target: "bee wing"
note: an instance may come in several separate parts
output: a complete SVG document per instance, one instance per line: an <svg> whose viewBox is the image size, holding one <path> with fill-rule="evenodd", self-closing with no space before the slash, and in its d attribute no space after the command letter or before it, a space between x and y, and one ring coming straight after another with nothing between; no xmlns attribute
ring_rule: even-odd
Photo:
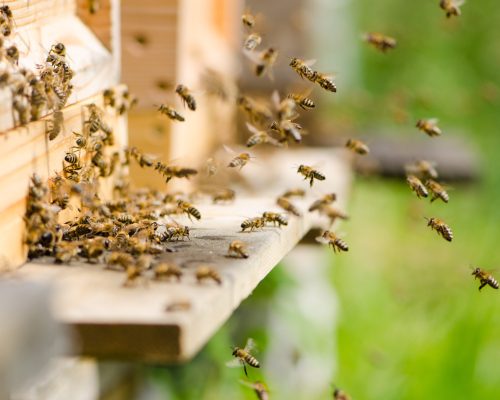
<svg viewBox="0 0 500 400"><path fill-rule="evenodd" d="M318 236L314 239L319 243L326 244L329 242L327 238L325 238L322 236Z"/></svg>
<svg viewBox="0 0 500 400"><path fill-rule="evenodd" d="M246 344L244 348L244 350L248 352L255 351L257 350L256 344L254 340L252 338L248 338Z"/></svg>
<svg viewBox="0 0 500 400"><path fill-rule="evenodd" d="M240 379L239 382L241 384L245 386L253 389L255 388L255 384L254 383L247 380Z"/></svg>
<svg viewBox="0 0 500 400"><path fill-rule="evenodd" d="M459 7L463 5L466 1L467 0L455 0L454 3L455 6Z"/></svg>
<svg viewBox="0 0 500 400"><path fill-rule="evenodd" d="M273 105L275 109L279 109L281 101L279 93L277 90L274 90L271 96L271 98Z"/></svg>
<svg viewBox="0 0 500 400"><path fill-rule="evenodd" d="M242 367L241 366L242 363L240 359L236 358L233 359L227 362L226 363L225 365L230 368Z"/></svg>
<svg viewBox="0 0 500 400"><path fill-rule="evenodd" d="M262 62L261 57L261 53L254 50L243 50L244 55L252 62L255 64L259 64Z"/></svg>
<svg viewBox="0 0 500 400"><path fill-rule="evenodd" d="M315 59L308 59L310 60L305 60L304 63L305 65L310 67L315 64L317 60Z"/></svg>
<svg viewBox="0 0 500 400"><path fill-rule="evenodd" d="M439 119L435 118L431 118L427 120L428 122L429 123L433 125L437 125L439 123Z"/></svg>
<svg viewBox="0 0 500 400"><path fill-rule="evenodd" d="M235 151L228 146L224 144L223 143L224 150L228 153L234 156L238 155L237 154Z"/></svg>
<svg viewBox="0 0 500 400"><path fill-rule="evenodd" d="M249 131L254 134L260 134L260 130L258 129L253 125L247 122L246 121L246 126Z"/></svg>

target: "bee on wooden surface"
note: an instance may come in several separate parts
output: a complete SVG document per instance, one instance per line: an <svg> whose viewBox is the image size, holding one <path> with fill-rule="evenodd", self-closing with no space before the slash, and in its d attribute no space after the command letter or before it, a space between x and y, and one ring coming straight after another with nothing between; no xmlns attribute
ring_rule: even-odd
<svg viewBox="0 0 500 400"><path fill-rule="evenodd" d="M442 134L442 130L437 126L438 121L439 120L434 118L432 119L427 119L429 120L422 119L418 120L416 124L416 127L421 131L425 133L429 136L432 137L439 136Z"/></svg>
<svg viewBox="0 0 500 400"><path fill-rule="evenodd" d="M364 143L360 140L354 139L348 139L345 146L356 153L361 155L365 155L369 153L369 147Z"/></svg>
<svg viewBox="0 0 500 400"><path fill-rule="evenodd" d="M432 193L431 202L432 202L439 198L440 199L444 202L447 203L449 202L449 196L447 192L443 186L437 182L431 179L428 179L425 184L428 190Z"/></svg>
<svg viewBox="0 0 500 400"><path fill-rule="evenodd" d="M248 258L249 254L247 250L247 247L245 243L239 240L233 240L229 245L228 250L228 254L227 252L228 257L244 258Z"/></svg>
<svg viewBox="0 0 500 400"><path fill-rule="evenodd" d="M222 285L222 279L218 272L210 266L202 265L197 268L196 273L196 279L198 283L200 283L205 280L211 280L215 281L218 285Z"/></svg>
<svg viewBox="0 0 500 400"><path fill-rule="evenodd" d="M331 75L318 72L316 72L315 82L322 88L330 92L336 93L337 89L336 85L333 80L334 77Z"/></svg>
<svg viewBox="0 0 500 400"><path fill-rule="evenodd" d="M93 134L100 130L102 123L101 124L102 113L98 106L92 103L84 106L84 108L89 112L88 119L84 120L83 124L86 129L91 134Z"/></svg>
<svg viewBox="0 0 500 400"><path fill-rule="evenodd" d="M288 198L293 197L304 197L306 193L305 194L305 190L299 188L296 188L288 190L280 197Z"/></svg>
<svg viewBox="0 0 500 400"><path fill-rule="evenodd" d="M188 107L191 111L195 111L196 109L196 103L195 99L191 93L191 91L185 86L181 84L180 84L176 87L175 91L180 97L183 102L183 104L188 106Z"/></svg>
<svg viewBox="0 0 500 400"><path fill-rule="evenodd" d="M10 47L6 48L5 52L5 56L7 60L8 61L14 65L18 66L19 56L20 58L20 53L16 45L11 45Z"/></svg>
<svg viewBox="0 0 500 400"><path fill-rule="evenodd" d="M324 215L330 219L330 224L334 223L337 218L345 220L349 219L349 217L346 213L339 209L330 205L323 205L319 210L319 212L323 215Z"/></svg>
<svg viewBox="0 0 500 400"><path fill-rule="evenodd" d="M49 52L49 55L55 55L59 57L64 58L66 55L66 47L63 43L59 42L52 46Z"/></svg>
<svg viewBox="0 0 500 400"><path fill-rule="evenodd" d="M278 147L282 145L279 142L271 136L269 134L266 130L260 130L251 124L247 122L246 125L248 129L252 134L248 139L245 145L250 148L261 144L270 144Z"/></svg>
<svg viewBox="0 0 500 400"><path fill-rule="evenodd" d="M84 242L82 248L81 255L87 259L87 262L96 262L104 253L107 248L108 239L102 238L103 237L98 237Z"/></svg>
<svg viewBox="0 0 500 400"><path fill-rule="evenodd" d="M124 287L129 287L134 286L136 281L141 277L143 276L144 271L138 264L134 263L135 264L129 264L126 268L125 270L126 274L126 278L122 285Z"/></svg>
<svg viewBox="0 0 500 400"><path fill-rule="evenodd" d="M100 7L100 0L87 0L87 8L90 14L95 14L99 11Z"/></svg>
<svg viewBox="0 0 500 400"><path fill-rule="evenodd" d="M172 263L165 263L164 262L157 264L154 268L154 275L156 280L167 278L174 278L180 281L183 274L181 268L176 265Z"/></svg>
<svg viewBox="0 0 500 400"><path fill-rule="evenodd" d="M296 216L300 217L301 213L297 207L286 197L281 196L283 197L278 197L276 204L286 211Z"/></svg>
<svg viewBox="0 0 500 400"><path fill-rule="evenodd" d="M192 204L183 200L178 200L177 205L177 207L191 219L192 216L198 220L202 219L201 218L201 214L199 210L195 208Z"/></svg>
<svg viewBox="0 0 500 400"><path fill-rule="evenodd" d="M450 228L443 220L436 218L432 217L431 219L425 218L428 222L427 226L429 226L434 230L447 241L451 242L453 238L453 234L451 229Z"/></svg>
<svg viewBox="0 0 500 400"><path fill-rule="evenodd" d="M243 152L234 157L227 166L227 167L231 168L235 168L239 167L239 171L240 170L249 162L252 157L250 154L251 153Z"/></svg>
<svg viewBox="0 0 500 400"><path fill-rule="evenodd" d="M31 120L35 121L39 119L47 103L47 99L45 91L45 83L38 78L34 78L29 81L29 83L31 90L30 96L31 114Z"/></svg>
<svg viewBox="0 0 500 400"><path fill-rule="evenodd" d="M234 201L235 197L235 191L231 189L223 189L213 193L212 198L213 203L215 204L223 202L230 202Z"/></svg>
<svg viewBox="0 0 500 400"><path fill-rule="evenodd" d="M129 267L128 266L132 265L136 262L135 261L133 256L127 253L123 252L112 252L107 256L106 261L107 267L110 268L117 266L121 267L121 269L125 270Z"/></svg>
<svg viewBox="0 0 500 400"><path fill-rule="evenodd" d="M77 132L73 132L73 134L75 137L75 144L74 148L79 149L83 149L86 147L87 143L87 138L83 135Z"/></svg>
<svg viewBox="0 0 500 400"><path fill-rule="evenodd" d="M243 46L246 51L252 51L261 44L262 40L262 38L259 34L255 33L250 33L246 38Z"/></svg>
<svg viewBox="0 0 500 400"><path fill-rule="evenodd" d="M388 50L396 48L397 43L396 39L377 32L371 32L373 33L368 33L364 35L364 40L368 43L375 47L376 49L381 51L385 53Z"/></svg>
<svg viewBox="0 0 500 400"><path fill-rule="evenodd" d="M249 12L245 12L241 17L243 25L247 28L253 28L255 24L256 20L255 16Z"/></svg>
<svg viewBox="0 0 500 400"><path fill-rule="evenodd" d="M322 173L312 167L303 164L298 167L297 173L298 173L304 176L304 180L309 180L310 182L310 187L312 187L315 179L321 181L325 180L326 178Z"/></svg>
<svg viewBox="0 0 500 400"><path fill-rule="evenodd" d="M277 226L281 228L282 224L284 226L288 225L288 221L287 217L279 213L273 212L264 212L262 215L263 220L264 219L265 223L273 223L274 226Z"/></svg>
<svg viewBox="0 0 500 400"><path fill-rule="evenodd" d="M61 264L66 264L70 263L72 259L77 258L79 251L78 243L74 242L62 242L54 246L54 258L56 263Z"/></svg>
<svg viewBox="0 0 500 400"><path fill-rule="evenodd" d="M45 122L45 131L47 135L49 140L53 140L58 136L61 131L63 127L63 123L64 119L62 111L55 111L52 116L52 119L47 119Z"/></svg>
<svg viewBox="0 0 500 400"><path fill-rule="evenodd" d="M13 18L13 14L9 6L5 5L0 7L0 31L2 36L8 36L12 33L12 29L14 21Z"/></svg>
<svg viewBox="0 0 500 400"><path fill-rule="evenodd" d="M303 94L289 93L287 97L295 102L296 105L300 107L304 110L310 110L315 108L315 104L313 100L308 97L307 98L307 94Z"/></svg>
<svg viewBox="0 0 500 400"><path fill-rule="evenodd" d="M460 7L465 3L465 0L440 0L439 4L441 9L445 11L447 19L453 16L457 16L457 17L461 15L461 11Z"/></svg>
<svg viewBox="0 0 500 400"><path fill-rule="evenodd" d="M259 381L251 382L240 380L241 384L251 388L253 389L256 395L258 400L269 400L269 392L267 387L264 383Z"/></svg>
<svg viewBox="0 0 500 400"><path fill-rule="evenodd" d="M180 300L178 301L174 301L170 303L165 307L165 311L170 312L189 311L192 307L192 305L190 301L184 300Z"/></svg>
<svg viewBox="0 0 500 400"><path fill-rule="evenodd" d="M66 152L64 159L65 162L72 165L80 164L80 159L79 155L76 154L74 150L70 152Z"/></svg>
<svg viewBox="0 0 500 400"><path fill-rule="evenodd" d="M420 160L413 164L407 164L405 167L406 172L409 174L415 175L423 179L438 179L438 173L435 167L435 163L428 161L424 160Z"/></svg>
<svg viewBox="0 0 500 400"><path fill-rule="evenodd" d="M172 107L168 105L162 104L158 106L158 110L161 114L165 115L172 120L183 122L185 121L185 118L181 115Z"/></svg>
<svg viewBox="0 0 500 400"><path fill-rule="evenodd" d="M272 69L278 56L278 51L271 47L259 53L255 61L256 61L255 72L256 76L261 77L266 71L271 80L273 76Z"/></svg>
<svg viewBox="0 0 500 400"><path fill-rule="evenodd" d="M333 400L349 400L351 399L349 395L344 391L339 388L335 387L334 389L333 396Z"/></svg>
<svg viewBox="0 0 500 400"><path fill-rule="evenodd" d="M278 121L280 122L275 121L270 125L270 129L280 134L279 143L287 143L290 139L299 144L302 140L302 127L300 124L296 123L288 119L283 120Z"/></svg>
<svg viewBox="0 0 500 400"><path fill-rule="evenodd" d="M225 364L229 367L234 367L243 366L245 375L248 376L246 365L250 366L254 368L260 368L260 362L250 353L254 350L255 346L253 339L249 338L246 343L245 348L236 347L238 346L233 347L232 355L235 359Z"/></svg>
<svg viewBox="0 0 500 400"><path fill-rule="evenodd" d="M331 246L334 252L335 253L343 251L346 252L350 249L349 248L346 242L339 237L333 232L328 230L326 230L318 240L325 241L327 242L329 246Z"/></svg>
<svg viewBox="0 0 500 400"><path fill-rule="evenodd" d="M320 210L323 206L328 205L336 201L337 197L336 193L328 193L323 196L319 199L313 202L307 211L312 212L318 210Z"/></svg>
<svg viewBox="0 0 500 400"><path fill-rule="evenodd" d="M247 96L239 96L237 99L237 103L240 108L247 116L250 122L259 126L264 126L270 121L272 117L272 113L267 105L259 101L253 99Z"/></svg>
<svg viewBox="0 0 500 400"><path fill-rule="evenodd" d="M241 224L242 232L244 232L248 229L251 232L257 229L262 229L265 225L265 220L261 217L253 217L255 218L251 218L244 220Z"/></svg>
<svg viewBox="0 0 500 400"><path fill-rule="evenodd" d="M30 121L30 105L28 100L25 96L21 95L14 95L12 105L14 111L17 113L17 119L19 124L24 125L28 124Z"/></svg>
<svg viewBox="0 0 500 400"><path fill-rule="evenodd" d="M315 64L315 60L309 60L305 61L301 59L297 58L292 58L289 64L292 68L301 78L305 78L312 82L316 82L317 72L310 67Z"/></svg>
<svg viewBox="0 0 500 400"><path fill-rule="evenodd" d="M414 175L408 175L406 180L411 189L414 191L418 198L424 197L428 197L428 191L425 186L421 181L421 180Z"/></svg>
<svg viewBox="0 0 500 400"><path fill-rule="evenodd" d="M472 274L475 278L480 280L480 284L479 289L480 290L487 285L488 285L494 289L499 289L499 284L497 280L488 272L478 267L473 270Z"/></svg>
<svg viewBox="0 0 500 400"><path fill-rule="evenodd" d="M189 239L190 230L188 226L176 225L174 226L169 226L166 230L166 236L168 240L177 240L186 238Z"/></svg>

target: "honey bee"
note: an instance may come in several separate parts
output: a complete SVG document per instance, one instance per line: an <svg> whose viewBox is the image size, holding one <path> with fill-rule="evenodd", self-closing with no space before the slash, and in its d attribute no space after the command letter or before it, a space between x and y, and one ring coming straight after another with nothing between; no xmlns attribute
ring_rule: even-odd
<svg viewBox="0 0 500 400"><path fill-rule="evenodd" d="M333 232L326 230L322 235L319 240L322 240L327 241L328 245L331 246L334 252L335 253L343 251L346 252L349 250L347 243L344 241Z"/></svg>
<svg viewBox="0 0 500 400"><path fill-rule="evenodd" d="M152 167L154 163L154 156L140 152L136 147L132 147L126 150L126 156L130 156L129 155L135 159L141 168L145 167Z"/></svg>
<svg viewBox="0 0 500 400"><path fill-rule="evenodd" d="M397 43L396 39L382 34L380 33L374 32L372 33L368 33L364 35L364 40L368 43L372 45L377 49L385 53L388 49L393 49L396 47Z"/></svg>
<svg viewBox="0 0 500 400"><path fill-rule="evenodd" d="M26 97L21 95L15 95L13 98L12 106L14 110L17 114L18 119L18 123L22 125L28 124L30 120L30 105Z"/></svg>
<svg viewBox="0 0 500 400"><path fill-rule="evenodd" d="M72 152L68 152L65 154L64 161L71 165L79 165L80 163L80 157L73 150Z"/></svg>
<svg viewBox="0 0 500 400"><path fill-rule="evenodd" d="M255 61L256 61L255 72L256 76L261 77L266 71L271 80L273 78L272 69L275 63L278 56L278 51L271 47L259 53Z"/></svg>
<svg viewBox="0 0 500 400"><path fill-rule="evenodd" d="M204 265L197 267L196 274L196 278L198 282L199 283L200 283L205 280L209 279L214 281L219 285L223 284L222 283L222 279L218 272L214 269L211 267Z"/></svg>
<svg viewBox="0 0 500 400"><path fill-rule="evenodd" d="M265 223L273 223L274 226L278 226L279 227L288 225L288 222L287 217L279 213L273 212L264 212L262 215L263 220L264 219Z"/></svg>
<svg viewBox="0 0 500 400"><path fill-rule="evenodd" d="M438 120L436 119L431 119L427 120L423 119L421 119L417 121L416 126L417 128L431 137L440 136L442 133L441 129L437 126Z"/></svg>
<svg viewBox="0 0 500 400"><path fill-rule="evenodd" d="M260 126L265 126L272 117L272 113L266 105L251 98L247 96L239 96L237 99L237 103L240 108L247 116L251 122Z"/></svg>
<svg viewBox="0 0 500 400"><path fill-rule="evenodd" d="M82 247L81 254L82 256L86 257L88 262L95 261L102 255L103 255L107 247L109 240L101 237L98 237L90 240L85 241Z"/></svg>
<svg viewBox="0 0 500 400"><path fill-rule="evenodd" d="M31 111L31 120L35 121L41 117L42 112L45 107L47 103L47 99L45 91L45 87L44 82L38 78L34 78L29 81L29 85L31 89L30 99Z"/></svg>
<svg viewBox="0 0 500 400"><path fill-rule="evenodd" d="M472 274L475 278L480 280L480 284L479 289L480 291L484 286L488 285L494 289L499 289L499 284L497 280L488 272L478 267L473 270Z"/></svg>
<svg viewBox="0 0 500 400"><path fill-rule="evenodd" d="M135 261L133 256L127 253L123 252L111 252L106 259L107 267L110 268L114 266L118 266L122 268L121 269L125 270L129 267L127 266L133 265Z"/></svg>
<svg viewBox="0 0 500 400"><path fill-rule="evenodd" d="M168 105L163 104L159 105L158 110L161 114L165 115L172 120L176 120L181 122L185 122L185 118L181 115L172 107Z"/></svg>
<svg viewBox="0 0 500 400"><path fill-rule="evenodd" d="M179 282L183 274L182 270L176 265L171 263L158 263L154 268L154 273L155 279L170 278L176 278Z"/></svg>
<svg viewBox="0 0 500 400"><path fill-rule="evenodd" d="M312 167L303 164L298 167L297 173L298 173L304 176L304 180L305 180L309 179L310 183L310 187L312 187L315 179L321 181L325 180L326 178L322 173Z"/></svg>
<svg viewBox="0 0 500 400"><path fill-rule="evenodd" d="M331 75L326 74L318 72L316 72L315 81L316 83L320 85L320 87L330 92L336 93L337 89L336 85L333 80L333 76Z"/></svg>
<svg viewBox="0 0 500 400"><path fill-rule="evenodd" d="M453 238L453 234L450 228L445 222L440 219L432 217L433 218L427 219L429 218L425 218L428 222L427 226L429 226L434 230L447 241L451 242Z"/></svg>
<svg viewBox="0 0 500 400"><path fill-rule="evenodd" d="M234 240L229 244L228 251L228 257L244 258L248 258L249 256L245 243L239 240Z"/></svg>
<svg viewBox="0 0 500 400"><path fill-rule="evenodd" d="M287 198L294 197L304 197L306 193L305 194L305 190L298 188L294 188L296 189L291 189L286 191L281 197Z"/></svg>
<svg viewBox="0 0 500 400"><path fill-rule="evenodd" d="M188 106L188 107L191 111L195 111L196 109L196 103L195 99L188 88L185 86L181 84L180 84L176 87L175 91L180 97L184 104Z"/></svg>
<svg viewBox="0 0 500 400"><path fill-rule="evenodd" d="M409 164L405 166L407 173L415 175L425 179L438 179L438 173L433 162L428 161L424 160L420 160L413 164Z"/></svg>
<svg viewBox="0 0 500 400"><path fill-rule="evenodd" d="M190 230L188 226L183 226L177 224L173 226L169 226L166 230L165 237L166 239L171 240L175 239L177 240L186 238L189 239Z"/></svg>
<svg viewBox="0 0 500 400"><path fill-rule="evenodd" d="M253 217L255 218L251 218L244 220L241 224L242 232L245 232L249 228L250 232L254 231L254 230L263 228L265 226L265 222L264 218L260 217Z"/></svg>
<svg viewBox="0 0 500 400"><path fill-rule="evenodd" d="M222 189L222 190L215 192L212 196L213 203L216 204L222 202L229 202L234 201L235 197L235 191L230 189Z"/></svg>
<svg viewBox="0 0 500 400"><path fill-rule="evenodd" d="M313 202L307 211L312 212L321 209L323 206L328 205L336 201L337 197L336 193L328 193L323 196L319 199Z"/></svg>
<svg viewBox="0 0 500 400"><path fill-rule="evenodd" d="M244 152L238 155L231 160L227 167L232 168L240 167L239 168L240 170L249 162L252 157L250 153Z"/></svg>
<svg viewBox="0 0 500 400"><path fill-rule="evenodd" d="M460 8L465 2L465 0L440 0L440 8L444 10L446 14L446 17L449 18L453 16L457 16L457 17L461 15L461 11Z"/></svg>
<svg viewBox="0 0 500 400"><path fill-rule="evenodd" d="M116 104L116 95L114 90L112 89L105 89L103 93L103 100L104 106L115 108Z"/></svg>
<svg viewBox="0 0 500 400"><path fill-rule="evenodd" d="M323 205L319 210L321 214L326 216L330 219L330 223L333 224L336 219L339 218L345 220L349 219L349 216L344 212L336 208L329 205Z"/></svg>
<svg viewBox="0 0 500 400"><path fill-rule="evenodd" d="M312 82L316 82L317 72L310 67L315 64L315 60L309 60L305 61L301 59L297 58L292 58L289 64L292 68L301 78L305 78Z"/></svg>
<svg viewBox="0 0 500 400"><path fill-rule="evenodd" d="M246 365L250 366L254 368L260 368L260 363L251 353L255 346L253 339L249 338L246 343L244 348L237 347L233 347L232 355L235 359L225 364L229 367L234 367L243 366L245 375L248 376Z"/></svg>
<svg viewBox="0 0 500 400"><path fill-rule="evenodd" d="M5 55L6 59L11 63L17 66L19 61L20 53L18 49L15 45L11 45L10 47L6 48Z"/></svg>
<svg viewBox="0 0 500 400"><path fill-rule="evenodd" d="M449 196L447 192L442 185L435 181L431 179L428 179L425 184L428 189L432 194L431 201L432 202L439 198L444 202L447 203L449 202Z"/></svg>
<svg viewBox="0 0 500 400"><path fill-rule="evenodd" d="M191 221L191 217L193 217L198 220L202 219L201 218L201 214L199 210L195 208L192 204L183 200L178 200L177 205L178 209L180 210L188 216Z"/></svg>
<svg viewBox="0 0 500 400"><path fill-rule="evenodd" d="M315 108L315 104L313 100L308 97L306 96L308 95L303 94L289 93L287 97L295 102L296 105L300 107L304 110L310 110Z"/></svg>
<svg viewBox="0 0 500 400"><path fill-rule="evenodd" d="M339 388L335 387L334 389L333 396L333 400L350 400L350 396L344 391Z"/></svg>
<svg viewBox="0 0 500 400"><path fill-rule="evenodd" d="M277 205L279 206L286 211L296 216L300 217L301 213L297 207L286 197L278 197L277 201Z"/></svg>
<svg viewBox="0 0 500 400"><path fill-rule="evenodd" d="M244 49L248 51L252 51L261 44L262 40L262 38L259 34L255 33L250 33L247 37L244 42L244 46L243 44Z"/></svg>
<svg viewBox="0 0 500 400"><path fill-rule="evenodd" d="M302 132L301 134L302 126L296 123L291 120L285 119L278 122L274 121L270 126L270 129L279 133L281 137L279 142L288 142L290 138L296 143L300 143L302 140Z"/></svg>
<svg viewBox="0 0 500 400"><path fill-rule="evenodd" d="M52 46L49 52L49 55L56 55L59 57L64 58L66 55L66 48L64 44L60 42Z"/></svg>
<svg viewBox="0 0 500 400"><path fill-rule="evenodd" d="M428 191L425 186L421 181L421 180L414 175L408 175L407 178L407 182L411 189L414 191L418 198L424 197L428 197Z"/></svg>
<svg viewBox="0 0 500 400"><path fill-rule="evenodd" d="M250 28L254 27L256 20L254 15L253 15L249 12L245 12L241 17L243 25L248 28Z"/></svg>
<svg viewBox="0 0 500 400"><path fill-rule="evenodd" d="M49 140L53 140L58 136L61 131L63 127L63 119L64 121L63 112L61 111L55 111L52 116L52 119L49 119L45 121L45 129Z"/></svg>
<svg viewBox="0 0 500 400"><path fill-rule="evenodd" d="M345 146L349 149L350 149L356 153L361 155L365 155L369 153L369 148L366 144L359 140L355 139L348 139Z"/></svg>
<svg viewBox="0 0 500 400"><path fill-rule="evenodd" d="M87 8L90 14L94 14L98 12L100 8L100 0L87 0Z"/></svg>
<svg viewBox="0 0 500 400"><path fill-rule="evenodd" d="M259 400L269 400L269 394L267 386L262 382L259 381L251 382L240 380L240 383L244 385L253 389L258 399Z"/></svg>
<svg viewBox="0 0 500 400"><path fill-rule="evenodd" d="M260 144L270 144L277 147L282 146L277 140L270 136L268 132L264 130L260 130L251 124L247 122L246 125L248 129L252 134L248 139L245 145L250 148Z"/></svg>
<svg viewBox="0 0 500 400"><path fill-rule="evenodd" d="M70 263L70 261L78 256L79 251L78 242L61 242L54 246L54 254L55 262L59 264L66 264Z"/></svg>
<svg viewBox="0 0 500 400"><path fill-rule="evenodd" d="M155 170L156 170L163 174L166 178L167 183L173 178L184 178L188 179L192 176L197 174L198 172L196 169L169 165L163 163L158 161L155 166Z"/></svg>
<svg viewBox="0 0 500 400"><path fill-rule="evenodd" d="M2 36L9 36L11 33L14 20L13 19L13 14L9 6L5 5L0 7L0 27Z"/></svg>

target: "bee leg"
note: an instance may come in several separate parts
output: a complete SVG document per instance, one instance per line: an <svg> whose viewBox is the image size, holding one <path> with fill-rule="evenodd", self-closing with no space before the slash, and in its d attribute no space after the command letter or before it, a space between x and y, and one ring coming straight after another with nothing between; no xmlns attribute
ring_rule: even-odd
<svg viewBox="0 0 500 400"><path fill-rule="evenodd" d="M481 281L481 285L479 287L479 291L485 286L487 285L487 281Z"/></svg>
<svg viewBox="0 0 500 400"><path fill-rule="evenodd" d="M245 362L243 362L244 374L245 372L246 377L248 377L248 375Z"/></svg>

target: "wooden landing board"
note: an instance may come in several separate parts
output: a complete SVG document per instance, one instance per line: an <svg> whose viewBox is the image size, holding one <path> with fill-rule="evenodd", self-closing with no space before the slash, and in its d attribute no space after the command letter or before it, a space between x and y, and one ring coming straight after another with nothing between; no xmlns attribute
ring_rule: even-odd
<svg viewBox="0 0 500 400"><path fill-rule="evenodd" d="M54 310L56 316L59 320L76 328L80 338L80 347L76 353L104 358L116 358L158 363L184 362L192 358L258 284L317 222L315 215L306 212L311 200L328 191L334 191L338 194L341 205L345 205L347 190L350 179L350 170L342 155L329 149L297 151L294 155L277 155L270 160L266 179L274 175L273 183L259 192L264 194L237 198L233 205L214 205L207 203L196 203L204 218L192 224L190 241L171 243L176 252L162 255L165 260L177 263L185 270L181 282L139 282L135 287L122 287L125 273L105 270L99 265L73 264L69 266L58 266L40 263L28 263L15 273L19 278L53 281L57 289ZM313 190L306 199L293 201L305 212L303 217L290 217L288 226L281 229L269 228L250 233L241 233L240 224L246 218L260 215L265 211L280 211L275 204L275 197L287 189L298 186L303 182L293 169L283 166L283 160L289 160L285 165L292 165L306 159L318 159L322 156L327 164L322 170L327 176L324 186ZM221 286L211 282L196 284L195 271L200 264L210 264L221 273L223 281ZM251 256L247 259L226 258L227 246L235 238L247 243ZM192 308L187 311L167 312L166 307L175 301L189 301Z"/></svg>

